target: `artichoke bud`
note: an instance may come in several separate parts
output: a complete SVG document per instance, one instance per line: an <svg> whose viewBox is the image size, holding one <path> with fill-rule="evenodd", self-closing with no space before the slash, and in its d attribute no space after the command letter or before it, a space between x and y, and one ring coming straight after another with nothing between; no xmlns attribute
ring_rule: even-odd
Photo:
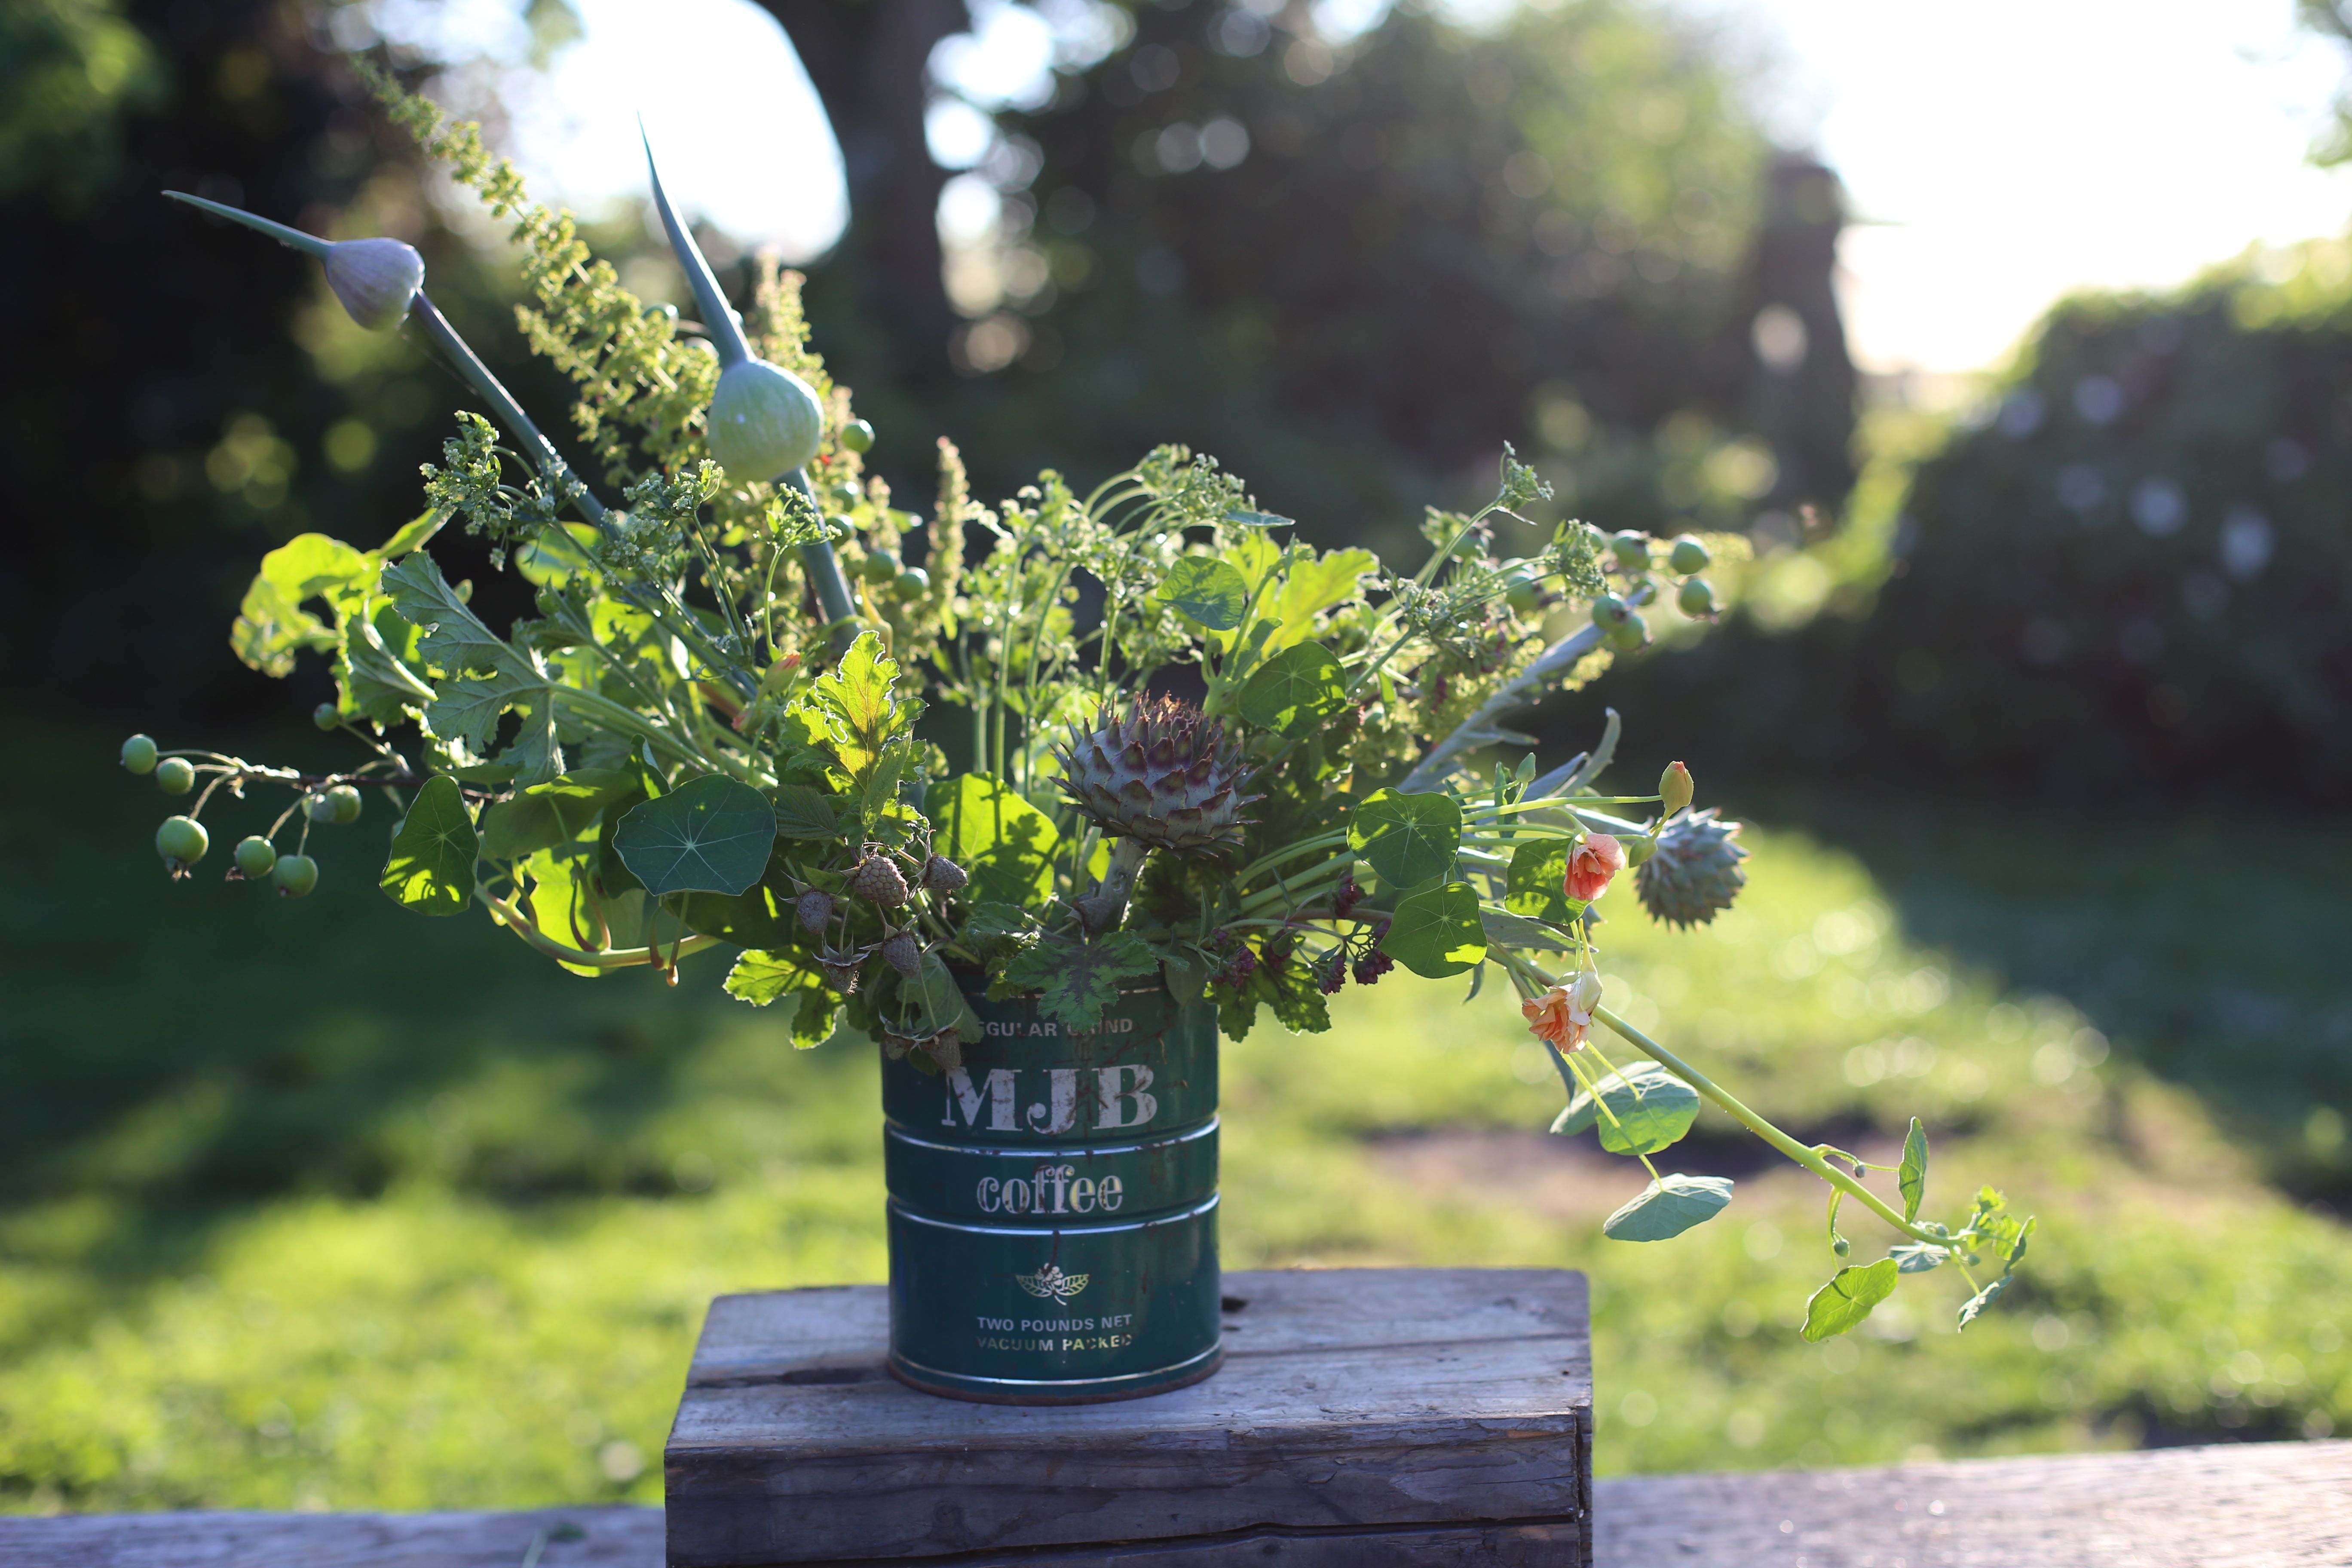
<svg viewBox="0 0 2352 1568"><path fill-rule="evenodd" d="M354 321L363 328L376 331L396 328L404 320L424 282L425 268L421 255L406 243L387 237L333 243L325 253L324 265L329 286Z"/></svg>
<svg viewBox="0 0 2352 1568"><path fill-rule="evenodd" d="M1737 842L1739 824L1721 822L1715 808L1686 815L1659 829L1656 851L1635 871L1636 892L1654 920L1681 927L1709 922L1732 903L1747 879L1742 864L1748 853Z"/></svg>
<svg viewBox="0 0 2352 1568"><path fill-rule="evenodd" d="M765 480L802 468L816 455L823 434L824 409L814 390L801 378L770 362L746 358L724 368L706 418L706 440L710 456L739 480Z"/></svg>
<svg viewBox="0 0 2352 1568"><path fill-rule="evenodd" d="M1139 848L1161 848L1181 856L1201 855L1239 845L1250 819L1241 808L1262 797L1243 794L1250 770L1220 721L1210 720L1197 708L1171 698L1143 698L1125 716L1108 707L1097 718L1096 730L1075 724L1055 752L1063 771L1063 785L1076 809L1108 833L1134 840Z"/></svg>
<svg viewBox="0 0 2352 1568"><path fill-rule="evenodd" d="M1675 760L1662 773L1659 784L1663 815L1669 816L1690 805L1695 796L1695 781L1684 763Z"/></svg>

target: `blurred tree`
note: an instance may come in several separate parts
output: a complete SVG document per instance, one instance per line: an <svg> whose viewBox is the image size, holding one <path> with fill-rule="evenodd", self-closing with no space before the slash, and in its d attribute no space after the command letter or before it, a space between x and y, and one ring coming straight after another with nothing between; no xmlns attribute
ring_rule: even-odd
<svg viewBox="0 0 2352 1568"><path fill-rule="evenodd" d="M831 270L846 278L846 297L835 306L862 317L869 360L858 367L865 378L903 387L936 382L945 372L944 346L952 320L944 292L937 218L940 191L949 175L929 154L925 118L930 97L928 65L938 43L966 26L970 17L961 0L757 0L782 26L819 95L842 153L849 195L850 224L831 261Z"/></svg>
<svg viewBox="0 0 2352 1568"><path fill-rule="evenodd" d="M2252 254L2169 296L2084 295L2060 305L2037 328L1992 399L1916 467L1889 561L1849 563L1863 580L1884 582L1867 616L1824 615L1785 637L1745 627L1612 679L1612 701L1675 711L1699 741L1690 760L1727 776L1892 781L2100 805L2208 795L2257 810L2352 797L2352 240Z"/></svg>
<svg viewBox="0 0 2352 1568"><path fill-rule="evenodd" d="M1179 4L1137 8L1133 38L1108 59L1063 75L1048 107L1000 116L1005 142L986 166L1004 192L1005 232L986 255L949 257L959 307L972 318L956 341L961 368L1002 385L963 416L995 460L1102 463L1171 436L1217 453L1255 483L1268 503L1347 532L1486 483L1500 439L1541 456L1576 506L1618 524L1737 521L1768 495L1838 502L1848 479L1852 376L1827 280L1840 215L1827 171L1776 173L1737 75L1706 35L1631 0L1580 0L1514 13L1490 32L1469 31L1406 6L1353 42L1325 42L1301 5ZM1795 311L1808 338L1801 369L1761 378L1752 327L1765 303Z"/></svg>
<svg viewBox="0 0 2352 1568"><path fill-rule="evenodd" d="M0 394L0 642L20 701L70 700L149 721L162 711L307 705L309 699L245 672L226 653L226 629L260 553L308 527L372 544L416 510L416 464L435 457L464 391L401 335L362 333L333 304L312 262L160 199L163 189L191 190L335 237L388 233L425 250L436 298L509 380L556 409L569 403L524 355L507 307L514 283L444 222L407 138L386 129L340 56L375 40L362 5L314 7L277 0L39 0L0 8L0 331L12 373ZM563 11L540 3L530 17L543 45L560 39ZM431 69L436 61L408 48L402 63Z"/></svg>

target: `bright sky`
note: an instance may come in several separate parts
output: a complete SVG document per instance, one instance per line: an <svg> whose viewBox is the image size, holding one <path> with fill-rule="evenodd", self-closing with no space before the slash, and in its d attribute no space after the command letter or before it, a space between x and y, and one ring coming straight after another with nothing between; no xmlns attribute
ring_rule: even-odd
<svg viewBox="0 0 2352 1568"><path fill-rule="evenodd" d="M1850 232L1843 252L1853 346L1865 365L1960 372L1997 361L2051 301L2076 288L2171 285L2248 246L2341 232L2352 218L2352 174L2314 170L2305 159L2344 67L2336 51L2294 29L2293 0L1977 0L1967 7L1914 0L1685 0L1775 56L1771 110L1783 133L1810 139L1846 179L1855 209L1879 223ZM521 160L564 199L583 208L645 187L632 109L644 114L676 198L735 236L813 258L836 236L844 210L839 156L781 29L748 0L575 0L588 31L518 117ZM1052 41L1026 9L980 0L981 33L946 46L936 64L968 92L1015 98L1044 67ZM933 146L969 157L971 125L950 114L934 119ZM1358 26L1378 15L1380 0L1324 0L1325 17Z"/></svg>

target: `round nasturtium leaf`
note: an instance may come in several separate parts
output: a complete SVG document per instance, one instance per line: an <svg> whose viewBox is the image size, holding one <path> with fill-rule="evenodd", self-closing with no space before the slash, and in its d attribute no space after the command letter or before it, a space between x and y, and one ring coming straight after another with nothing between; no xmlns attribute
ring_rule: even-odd
<svg viewBox="0 0 2352 1568"><path fill-rule="evenodd" d="M656 898L688 891L742 894L753 886L766 869L777 831L775 811L767 797L751 786L719 773L706 774L629 810L614 830L614 846L624 864Z"/></svg>
<svg viewBox="0 0 2352 1568"><path fill-rule="evenodd" d="M1468 883L1451 883L1431 888L1400 900L1393 912L1389 931L1380 943L1382 950L1412 973L1431 979L1464 973L1485 960L1486 946L1475 890Z"/></svg>
<svg viewBox="0 0 2352 1568"><path fill-rule="evenodd" d="M1384 788L1366 798L1351 814L1348 826L1349 847L1391 888L1409 890L1450 870L1460 846L1462 819L1459 801L1446 793L1404 794Z"/></svg>

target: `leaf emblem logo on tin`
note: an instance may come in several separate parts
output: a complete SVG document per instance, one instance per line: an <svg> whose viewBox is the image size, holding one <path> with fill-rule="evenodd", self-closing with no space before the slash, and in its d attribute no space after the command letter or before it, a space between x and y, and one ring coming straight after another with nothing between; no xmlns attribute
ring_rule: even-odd
<svg viewBox="0 0 2352 1568"><path fill-rule="evenodd" d="M1066 1301L1084 1291L1091 1278L1087 1274L1066 1275L1055 1264L1048 1263L1034 1274L1014 1276L1017 1283L1027 1292L1038 1298Z"/></svg>

